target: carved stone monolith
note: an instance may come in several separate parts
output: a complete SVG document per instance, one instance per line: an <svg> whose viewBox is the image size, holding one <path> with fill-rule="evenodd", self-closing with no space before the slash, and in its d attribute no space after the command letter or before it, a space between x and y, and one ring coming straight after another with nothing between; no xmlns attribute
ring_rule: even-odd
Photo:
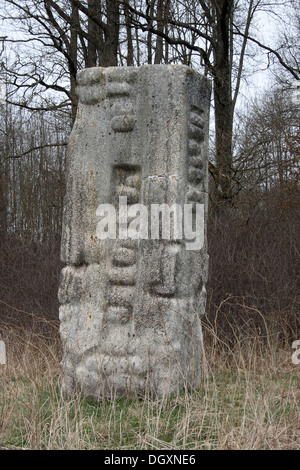
<svg viewBox="0 0 300 470"><path fill-rule="evenodd" d="M59 293L60 307L60 332L63 348L64 389L69 393L80 391L83 395L97 399L144 395L162 396L185 387L197 387L200 379L201 346L201 317L205 310L208 263L206 228L208 181L207 155L210 84L206 78L183 65L155 65L138 67L91 68L79 72L77 77L79 101L77 116L71 135L68 150L68 167L61 254L66 267L62 270Z"/></svg>

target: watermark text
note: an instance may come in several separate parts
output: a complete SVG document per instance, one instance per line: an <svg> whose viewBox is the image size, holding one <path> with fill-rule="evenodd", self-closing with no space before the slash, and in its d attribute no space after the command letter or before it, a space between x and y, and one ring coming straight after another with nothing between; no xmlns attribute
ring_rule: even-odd
<svg viewBox="0 0 300 470"><path fill-rule="evenodd" d="M157 240L161 239L166 240L185 240L186 249L198 251L204 246L204 204L186 204L182 205L175 203L171 205L165 204L151 204L149 209L145 205L137 203L138 204L127 205L127 196L119 196L119 208L111 204L100 204L97 209L96 216L100 219L97 224L96 234L99 240L112 239L130 239Z"/></svg>

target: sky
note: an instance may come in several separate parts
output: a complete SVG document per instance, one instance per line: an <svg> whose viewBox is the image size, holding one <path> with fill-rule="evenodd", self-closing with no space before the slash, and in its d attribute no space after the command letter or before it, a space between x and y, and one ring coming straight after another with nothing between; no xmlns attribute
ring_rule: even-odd
<svg viewBox="0 0 300 470"><path fill-rule="evenodd" d="M266 51L264 51L257 47L255 59L257 63L257 69L252 71L251 75L247 78L246 82L242 82L240 92L237 108L242 109L253 97L262 96L264 92L275 86L274 73L273 74L274 68L268 64L268 55ZM287 17L288 12L287 7L277 6L278 17L267 12L258 12L255 21L255 35L260 42L276 50L279 41L282 28L282 18ZM298 85L291 76L291 97L294 96L294 99L298 100L299 90ZM288 27L288 20L286 23L286 27Z"/></svg>
<svg viewBox="0 0 300 470"><path fill-rule="evenodd" d="M257 95L262 93L273 85L274 82L271 70L268 67L267 53L256 48L255 57L255 65L247 77L242 81L241 86L238 106L243 106L244 102ZM253 34L263 43L272 47L276 48L276 42L278 39L278 32L279 22L275 15L265 12L257 12L255 19L255 26L256 28ZM7 22L5 25L1 25L0 36L8 35L16 40L19 37L19 33L14 30L13 24L9 25ZM0 84L0 105L5 95L5 86ZM277 6L279 17L283 17L286 13L286 6L285 8ZM8 45L6 48L6 54L8 57L10 53Z"/></svg>

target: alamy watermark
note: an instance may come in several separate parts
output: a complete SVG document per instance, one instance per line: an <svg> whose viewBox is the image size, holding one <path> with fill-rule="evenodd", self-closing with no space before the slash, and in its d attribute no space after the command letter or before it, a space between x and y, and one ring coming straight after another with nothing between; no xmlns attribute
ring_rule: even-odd
<svg viewBox="0 0 300 470"><path fill-rule="evenodd" d="M186 249L198 251L204 246L204 205L199 203L181 205L176 203L171 205L165 204L152 204L148 207L140 203L128 205L126 196L119 196L119 208L111 204L100 204L97 209L96 216L100 219L97 224L96 234L99 240L112 239L130 239L157 240L161 239L168 240L185 240Z"/></svg>

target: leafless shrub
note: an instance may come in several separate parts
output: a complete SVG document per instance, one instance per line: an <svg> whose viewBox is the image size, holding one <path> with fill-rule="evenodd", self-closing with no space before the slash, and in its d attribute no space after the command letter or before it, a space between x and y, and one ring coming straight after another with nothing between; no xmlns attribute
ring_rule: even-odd
<svg viewBox="0 0 300 470"><path fill-rule="evenodd" d="M299 337L300 317L300 285L299 262L300 245L299 240L299 220L300 194L297 187L286 187L284 192L276 190L266 192L258 198L255 212L234 210L210 217L208 236L210 259L210 273L207 289L208 293L207 322L214 326L217 333L225 338L228 344L235 344L237 333L246 337L255 333L270 340L270 333L278 339L287 342Z"/></svg>
<svg viewBox="0 0 300 470"><path fill-rule="evenodd" d="M62 266L59 256L59 245L58 240L50 243L29 242L15 236L8 236L0 246L1 279L0 286L0 327L4 328L17 327L38 333L50 334L58 320L58 301L57 297L59 276Z"/></svg>

